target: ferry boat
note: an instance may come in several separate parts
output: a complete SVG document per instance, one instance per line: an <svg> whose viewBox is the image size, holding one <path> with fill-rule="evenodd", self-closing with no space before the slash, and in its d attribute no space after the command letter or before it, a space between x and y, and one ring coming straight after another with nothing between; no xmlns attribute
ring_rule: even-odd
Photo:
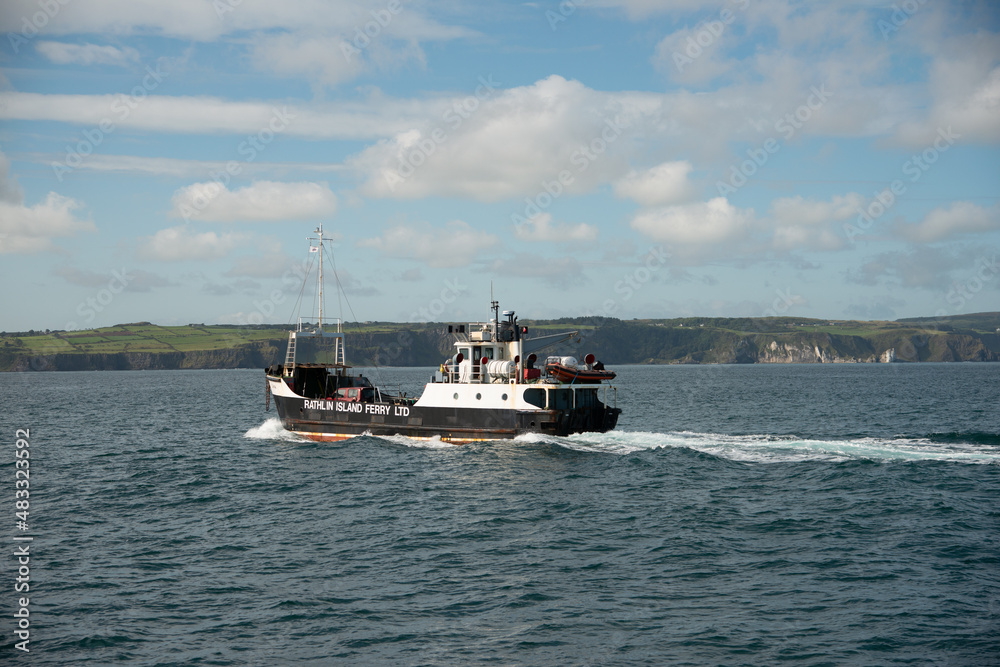
<svg viewBox="0 0 1000 667"><path fill-rule="evenodd" d="M584 432L607 432L615 427L621 411L616 405L617 389L607 382L615 376L588 354L581 365L574 357L549 357L541 365L535 352L574 336L577 332L531 338L512 310L500 313L498 301L491 301L492 318L488 321L447 326L455 338L453 351L430 379L419 398L386 392L346 364L345 338L339 319L327 326L322 311L323 226L316 229L319 257L319 318L314 324L300 320L289 336L285 362L265 369L268 409L272 396L285 429L316 441L341 440L367 434L378 436L401 435L415 439L437 439L454 443L513 438L521 434L537 433L561 436Z"/></svg>

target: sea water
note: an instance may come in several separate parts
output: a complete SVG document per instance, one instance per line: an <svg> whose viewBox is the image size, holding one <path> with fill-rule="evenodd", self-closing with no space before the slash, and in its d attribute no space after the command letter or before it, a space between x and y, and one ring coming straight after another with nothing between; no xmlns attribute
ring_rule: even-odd
<svg viewBox="0 0 1000 667"><path fill-rule="evenodd" d="M30 593L14 593L18 559L5 555L0 572L4 665L28 658L15 647L19 597L29 596L31 664L191 664L560 665L851 664L1000 665L1000 364L862 365L620 367L615 385L623 415L615 432L558 438L538 436L460 446L395 437L316 443L288 434L265 408L262 370L0 374L8 555L30 535ZM15 429L30 429L30 512L27 531L15 530ZM369 369L364 372L384 385L416 395L434 369Z"/></svg>

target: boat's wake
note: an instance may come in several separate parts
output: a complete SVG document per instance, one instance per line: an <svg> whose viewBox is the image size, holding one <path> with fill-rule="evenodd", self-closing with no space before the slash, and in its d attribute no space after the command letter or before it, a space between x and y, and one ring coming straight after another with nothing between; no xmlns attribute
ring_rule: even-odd
<svg viewBox="0 0 1000 667"><path fill-rule="evenodd" d="M462 446L458 444L444 441L439 437L420 439L411 438L403 435L392 435L390 436L373 436L385 441L391 442L395 444L413 448L424 449L448 449Z"/></svg>
<svg viewBox="0 0 1000 667"><path fill-rule="evenodd" d="M1000 443L963 442L961 438L951 437L942 442L940 438L859 438L837 439L808 438L786 435L733 435L682 431L662 433L618 430L605 433L591 433L562 437L534 434L519 435L513 442L547 445L580 452L619 455L661 449L684 448L736 461L767 463L810 461L887 460L915 461L926 460L984 464L1000 464ZM312 442L283 428L279 419L272 418L246 431L244 438L298 442ZM376 436L380 440L397 445L420 449L452 449L460 446L437 438L415 439L402 435ZM376 437L367 434L357 437Z"/></svg>
<svg viewBox="0 0 1000 667"><path fill-rule="evenodd" d="M958 442L942 443L929 438L865 438L833 439L805 438L787 435L731 435L711 433L683 432L654 433L648 432L613 431L606 433L579 434L567 437L556 437L533 434L517 437L520 442L545 443L576 451L623 455L655 449L684 448L732 460L752 462L839 461L854 460L928 460L1000 465L1000 446Z"/></svg>
<svg viewBox="0 0 1000 667"><path fill-rule="evenodd" d="M270 418L261 424L251 428L245 432L244 437L251 439L307 443L315 443L315 441L285 429L279 418ZM438 437L423 439L416 439L401 435L383 436L373 436L369 431L354 437L358 438L374 438L408 447L428 449L440 449L456 447L453 443L443 441ZM345 442L355 439L349 438Z"/></svg>
<svg viewBox="0 0 1000 667"><path fill-rule="evenodd" d="M243 436L250 439L291 441L298 442L309 442L308 440L285 429L279 418L270 418L258 426L250 428Z"/></svg>

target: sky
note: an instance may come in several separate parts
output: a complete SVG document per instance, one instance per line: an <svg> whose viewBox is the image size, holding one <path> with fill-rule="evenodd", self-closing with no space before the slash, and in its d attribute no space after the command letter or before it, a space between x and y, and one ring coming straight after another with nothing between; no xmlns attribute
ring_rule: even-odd
<svg viewBox="0 0 1000 667"><path fill-rule="evenodd" d="M488 319L490 294L524 318L577 317L789 316L865 320L941 316L1000 310L1000 4L991 1L797 2L778 0L572 0L531 2L432 0L174 0L6 0L0 11L0 330L83 329L120 323L285 323L312 313L314 263L307 238L322 223L343 294L326 284L326 314L361 321L460 321Z"/></svg>

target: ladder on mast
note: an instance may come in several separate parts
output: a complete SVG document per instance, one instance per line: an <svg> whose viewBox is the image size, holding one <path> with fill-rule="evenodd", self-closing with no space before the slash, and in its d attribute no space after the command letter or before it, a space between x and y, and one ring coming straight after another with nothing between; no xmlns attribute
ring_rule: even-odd
<svg viewBox="0 0 1000 667"><path fill-rule="evenodd" d="M295 359L296 337L294 333L290 337L287 348L285 366L286 372L290 372L294 365Z"/></svg>

